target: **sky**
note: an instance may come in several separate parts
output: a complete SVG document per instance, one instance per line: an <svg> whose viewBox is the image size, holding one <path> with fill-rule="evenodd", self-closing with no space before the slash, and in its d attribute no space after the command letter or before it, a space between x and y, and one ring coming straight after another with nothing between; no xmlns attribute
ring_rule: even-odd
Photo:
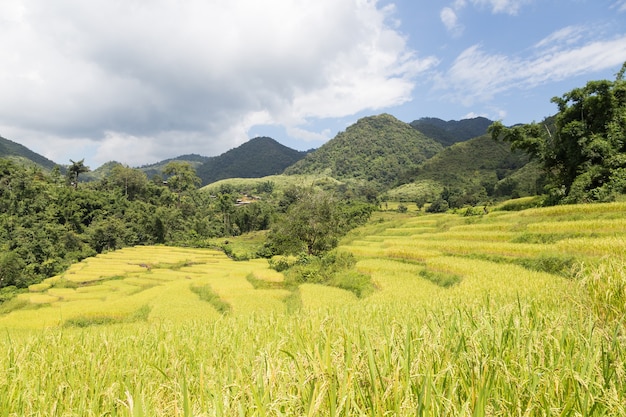
<svg viewBox="0 0 626 417"><path fill-rule="evenodd" d="M592 80L613 79L626 59L626 0L89 0L0 0L0 134L62 165L83 159L92 170L111 160L135 167L190 153L217 156L258 136L269 136L296 150L317 148L361 118L386 112L407 123L425 116L453 120L482 116L508 125L538 121L557 112L550 100Z"/></svg>

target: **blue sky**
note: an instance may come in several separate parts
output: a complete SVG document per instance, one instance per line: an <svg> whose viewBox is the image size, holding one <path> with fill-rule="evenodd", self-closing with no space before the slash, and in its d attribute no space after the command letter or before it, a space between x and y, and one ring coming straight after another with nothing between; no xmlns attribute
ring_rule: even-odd
<svg viewBox="0 0 626 417"><path fill-rule="evenodd" d="M0 5L0 48L3 52L3 64L0 68L0 134L60 163L83 159L92 169L112 159L133 167L188 153L216 156L256 136L267 135L288 146L301 150L319 147L361 117L388 112L406 123L424 116L447 120L481 116L511 124L538 121L557 111L550 99L594 79L613 79L626 59L626 0L263 0L89 0L1 0Z"/></svg>

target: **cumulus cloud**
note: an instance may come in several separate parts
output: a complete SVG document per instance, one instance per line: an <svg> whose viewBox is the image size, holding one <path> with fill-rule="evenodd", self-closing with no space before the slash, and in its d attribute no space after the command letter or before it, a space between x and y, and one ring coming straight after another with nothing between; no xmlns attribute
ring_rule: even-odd
<svg viewBox="0 0 626 417"><path fill-rule="evenodd" d="M590 40L574 45L564 41L564 34L571 32L580 32L581 28L567 28L552 34L536 44L532 54L524 57L507 55L498 53L488 53L479 43L464 50L455 60L452 66L444 73L437 74L435 88L442 91L446 99L462 103L467 106L477 103L485 103L504 91L529 89L544 84L612 68L619 68L626 58L626 34L607 40Z"/></svg>
<svg viewBox="0 0 626 417"><path fill-rule="evenodd" d="M406 39L393 27L391 7L381 8L375 0L233 0L226 2L195 0L182 1L170 0L94 0L87 2L76 0L4 0L0 9L2 64L0 74L0 134L39 150L55 145L57 140L74 140L90 144L81 149L95 149L95 164L113 159L134 165L191 152L214 155L247 141L250 128L261 124L281 126L304 137L325 137L327 132L305 132L306 121L313 118L340 117L400 104L409 100L416 76L437 64L435 57L419 57L407 47ZM68 155L59 149L47 154Z"/></svg>

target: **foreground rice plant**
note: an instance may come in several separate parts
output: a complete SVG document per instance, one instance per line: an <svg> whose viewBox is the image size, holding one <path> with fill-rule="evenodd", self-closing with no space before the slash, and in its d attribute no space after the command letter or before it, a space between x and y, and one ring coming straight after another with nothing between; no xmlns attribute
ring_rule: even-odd
<svg viewBox="0 0 626 417"><path fill-rule="evenodd" d="M357 256L356 270L371 276L377 291L364 299L337 288L305 283L292 292L275 285L284 278L259 260L235 263L218 252L159 247L126 249L75 265L66 273L20 297L0 315L0 416L319 416L432 416L451 415L534 416L539 415L624 416L626 400L626 261L619 245L625 234L614 204L574 209L534 209L519 213L499 212L470 219L455 215L416 217L384 213L348 236L341 247ZM557 275L535 267L530 261L556 256L574 256L571 273ZM583 234L550 242L527 243L528 233L567 233L572 230ZM230 305L221 313L203 297ZM437 281L436 276L459 278L447 286ZM588 233L587 227L601 224L602 234ZM550 223L556 218L571 225L571 229ZM61 284L69 274L74 285ZM91 264L107 271L90 271ZM90 279L78 279L81 271Z"/></svg>
<svg viewBox="0 0 626 417"><path fill-rule="evenodd" d="M0 408L10 415L256 415L422 415L541 415L545 414L620 415L626 390L624 344L611 341L610 334L595 328L593 321L566 312L546 311L540 304L497 306L486 301L481 307L451 310L447 308L426 310L404 303L370 305L367 309L353 305L303 314L229 317L180 325L122 325L88 328L81 331L44 331L17 338L4 336L3 347Z"/></svg>

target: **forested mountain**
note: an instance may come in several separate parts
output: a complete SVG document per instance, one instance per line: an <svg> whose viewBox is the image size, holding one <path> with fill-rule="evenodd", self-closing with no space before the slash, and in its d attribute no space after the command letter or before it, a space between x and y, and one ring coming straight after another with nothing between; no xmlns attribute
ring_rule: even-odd
<svg viewBox="0 0 626 417"><path fill-rule="evenodd" d="M164 168L171 162L185 162L196 168L203 164L210 158L196 154L189 154L185 155L182 155L174 158L170 158L153 164L150 164L139 167L139 169L145 173L149 179L157 175L161 175Z"/></svg>
<svg viewBox="0 0 626 417"><path fill-rule="evenodd" d="M524 181L510 176L528 163L529 159L527 155L520 151L511 151L509 144L494 141L489 135L483 135L472 139L457 143L445 149L422 164L411 172L407 182L426 183L433 185L439 190L445 189L449 199L450 207L461 207L467 204L471 205L496 197L505 197L531 195L537 193L536 184L539 174L537 170L528 172ZM422 196L414 196L415 200Z"/></svg>
<svg viewBox="0 0 626 417"><path fill-rule="evenodd" d="M377 116L366 117L361 119L331 140L292 166L285 170L285 174L325 174L338 179L352 178L366 180L377 184L383 188L389 188L408 173L416 169L419 164L443 149L441 145L405 123L388 114L382 114Z"/></svg>
<svg viewBox="0 0 626 417"><path fill-rule="evenodd" d="M281 173L288 167L303 158L307 153L289 148L268 137L257 137L216 157L207 158L205 162L196 167L196 172L204 185L226 178L257 178Z"/></svg>
<svg viewBox="0 0 626 417"><path fill-rule="evenodd" d="M22 145L0 136L0 158L6 158L29 165L32 163L36 164L48 170L53 169L56 165L54 162L34 152Z"/></svg>
<svg viewBox="0 0 626 417"><path fill-rule="evenodd" d="M453 120L447 121L438 118L424 117L409 123L412 127L445 146L449 146L455 143L461 142L486 134L488 127L494 122L490 120L482 117L461 120L457 121Z"/></svg>

